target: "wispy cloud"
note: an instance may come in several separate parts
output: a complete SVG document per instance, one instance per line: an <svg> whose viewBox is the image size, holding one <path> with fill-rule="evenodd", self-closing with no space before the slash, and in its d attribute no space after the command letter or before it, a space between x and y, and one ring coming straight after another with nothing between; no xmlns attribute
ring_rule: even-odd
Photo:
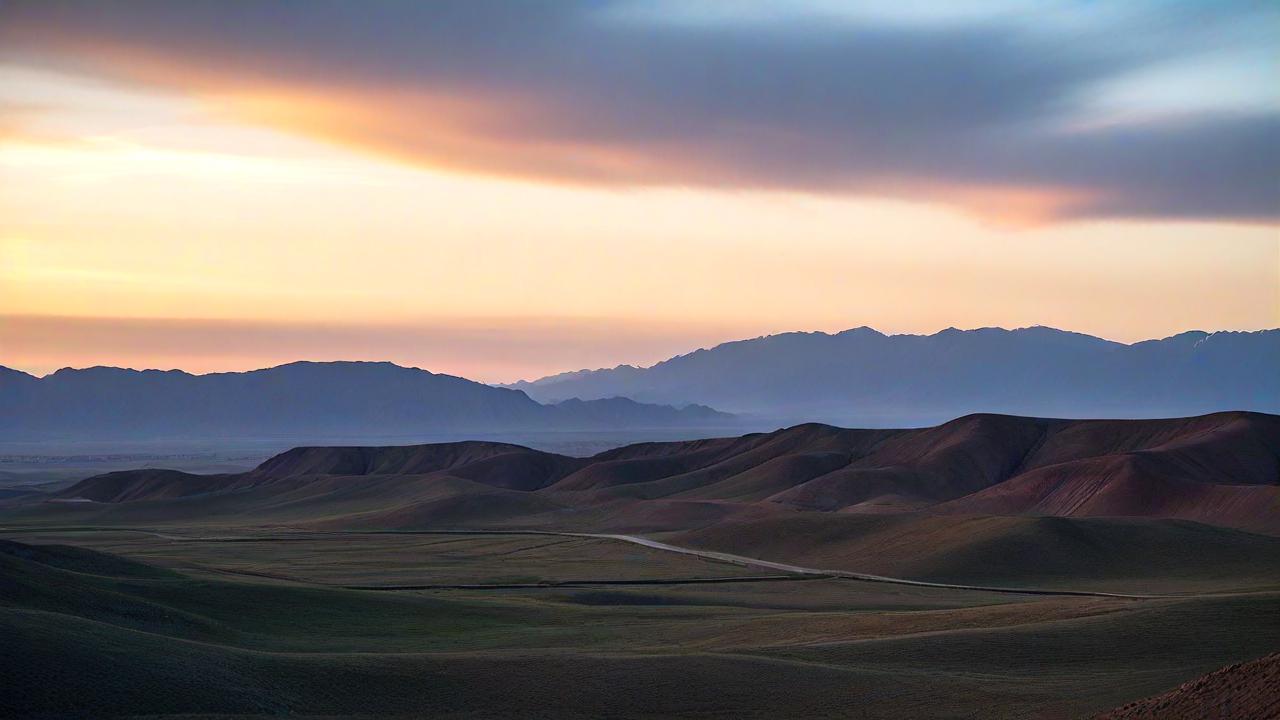
<svg viewBox="0 0 1280 720"><path fill-rule="evenodd" d="M11 2L0 6L0 46L8 60L113 76L190 93L224 113L426 166L571 183L782 189L914 198L954 204L1009 223L1088 217L1216 218L1271 222L1280 217L1280 112L1276 67L1257 67L1258 49L1268 48L1267 29L1280 30L1275 7L1256 3L1131 4L1123 11L1071 4L979 3L946 13L871 5L693 5L694 10L638 10L635 3L560 2L546 3L139 2ZM1169 91L1169 68L1188 68L1185 108ZM1240 60L1222 61L1226 47L1249 50ZM1143 86L1144 74L1159 78L1160 88ZM1230 88L1215 104L1215 84Z"/></svg>

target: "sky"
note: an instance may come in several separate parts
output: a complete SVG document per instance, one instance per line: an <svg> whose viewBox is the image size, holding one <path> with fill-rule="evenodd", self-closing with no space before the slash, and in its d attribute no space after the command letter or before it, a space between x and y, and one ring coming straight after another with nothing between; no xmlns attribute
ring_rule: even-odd
<svg viewBox="0 0 1280 720"><path fill-rule="evenodd" d="M793 330L837 330L866 325L895 334L961 327L1049 325L1128 342L1188 331L1280 327L1280 3L1256 1L682 2L215 2L0 0L0 364L36 373L101 364L211 371L252 369L299 359L382 359L492 382L623 363L644 364L727 340Z"/></svg>

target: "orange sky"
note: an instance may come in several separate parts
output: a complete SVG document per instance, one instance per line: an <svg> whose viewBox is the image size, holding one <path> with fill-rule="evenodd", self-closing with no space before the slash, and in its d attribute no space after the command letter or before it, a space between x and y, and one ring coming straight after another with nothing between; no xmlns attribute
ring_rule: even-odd
<svg viewBox="0 0 1280 720"><path fill-rule="evenodd" d="M563 370L656 360L719 341L789 330L839 330L865 324L886 332L931 332L946 327L1051 325L1130 342L1192 329L1255 329L1280 326L1280 231L1274 223L1199 219L1061 219L1062 208L1093 199L1077 190L1003 184L907 181L838 191L700 183L643 182L646 153L567 144L542 148L546 158L566 158L575 168L565 174L526 173L499 160L503 145L476 146L465 130L478 121L464 106L411 104L416 112L435 116L415 155L393 150L406 126L377 115L378 103L270 86L184 93L162 82L125 81L10 62L0 74L0 364L39 373L65 366L108 364L204 371L251 368L298 359L385 359L489 381L529 378ZM626 168L627 183L609 179L613 167Z"/></svg>

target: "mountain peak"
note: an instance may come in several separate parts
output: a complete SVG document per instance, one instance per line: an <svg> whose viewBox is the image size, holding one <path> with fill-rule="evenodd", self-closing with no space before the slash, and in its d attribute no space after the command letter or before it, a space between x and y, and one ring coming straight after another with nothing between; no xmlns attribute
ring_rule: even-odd
<svg viewBox="0 0 1280 720"><path fill-rule="evenodd" d="M326 362L300 361L261 370L193 375L179 371L137 370L97 366L81 370L66 368L39 380L0 383L0 406L9 411L0 416L0 439L37 440L56 437L72 440L275 437L320 441L335 437L483 434L537 430L591 430L636 427L692 427L730 419L723 413L684 409L618 398L606 402L588 401L559 406L542 405L521 391L494 387L461 378L383 362L344 361Z"/></svg>
<svg viewBox="0 0 1280 720"><path fill-rule="evenodd" d="M172 377L196 377L191 374L179 369L137 369L98 365L84 368L63 367L46 376L45 379L55 378L62 379L72 377L83 378L115 378L148 376L153 377L167 376Z"/></svg>
<svg viewBox="0 0 1280 720"><path fill-rule="evenodd" d="M858 337L862 336L873 337L887 337L885 334L873 328L866 326L858 326L858 327L847 329L836 334L837 337Z"/></svg>
<svg viewBox="0 0 1280 720"><path fill-rule="evenodd" d="M987 327L964 330L952 326L931 335L886 335L864 326L835 333L785 333L729 342L670 358L647 368L620 373L605 371L558 379L552 386L537 381L525 386L534 400L626 396L637 400L673 405L700 403L733 413L789 422L812 420L859 426L925 425L972 413L1070 417L1165 417L1228 410L1280 411L1280 333L1209 334L1198 331L1131 345L1045 326L1014 328Z"/></svg>
<svg viewBox="0 0 1280 720"><path fill-rule="evenodd" d="M315 361L311 360L298 360L263 369L258 371L273 370L304 369L347 369L390 370L420 372L434 374L420 368L403 366L389 361L339 360Z"/></svg>

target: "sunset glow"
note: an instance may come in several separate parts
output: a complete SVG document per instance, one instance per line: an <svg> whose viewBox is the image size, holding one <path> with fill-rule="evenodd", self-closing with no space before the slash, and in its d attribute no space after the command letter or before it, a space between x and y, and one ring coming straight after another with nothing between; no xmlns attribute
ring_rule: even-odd
<svg viewBox="0 0 1280 720"><path fill-rule="evenodd" d="M1190 329L1256 329L1280 326L1280 239L1274 173L1280 125L1280 70L1201 56L1190 30L1168 29L1166 55L1095 74L1069 87L1075 107L1062 113L956 105L955 133L1000 139L989 157L970 158L929 121L901 121L900 138L866 136L825 114L818 99L833 91L823 78L789 110L752 121L746 99L697 96L656 64L649 74L624 63L625 45L596 73L553 77L567 60L541 45L463 67L404 49L394 31L384 50L411 54L419 65L381 75L376 38L344 36L352 64L328 73L252 34L171 35L164 12L135 26L91 12L16 3L0 5L0 341L4 364L34 372L97 364L179 367L194 371L245 369L297 359L385 359L484 380L504 381L590 366L649 362L724 340L790 330L838 330L867 324L886 332L932 332L945 327L1051 325L1130 342ZM697 18L651 28L632 12L590 20L600 35L660 34L677 56L704 23L726 22L725 36L768 34L754 19ZM1182 138L1220 121L1244 128L1180 157L1117 155L1148 151L1123 133L1141 130ZM1185 77L1223 86L1222 107L1168 96L1166 76L1139 68L1192 65ZM886 114L865 127L893 128L897 92L864 90L840 112L855 117L878 91ZM913 33L916 20L846 17L849 32ZM323 16L298 29L299 37L332 40ZM610 71L635 92L604 100ZM999 33L1006 25L984 16L961 24ZM1044 169L1056 155L1082 159L1058 174ZM521 87L500 81L505 69L529 73ZM779 82L821 60L799 57ZM1204 172L1204 192L1182 176L1190 167ZM1036 71L1055 79L1073 64L1065 61ZM1123 80L1137 87L1120 104L1113 89ZM1254 171L1271 173L1271 187L1255 188ZM1249 29L1222 25L1247 42Z"/></svg>

